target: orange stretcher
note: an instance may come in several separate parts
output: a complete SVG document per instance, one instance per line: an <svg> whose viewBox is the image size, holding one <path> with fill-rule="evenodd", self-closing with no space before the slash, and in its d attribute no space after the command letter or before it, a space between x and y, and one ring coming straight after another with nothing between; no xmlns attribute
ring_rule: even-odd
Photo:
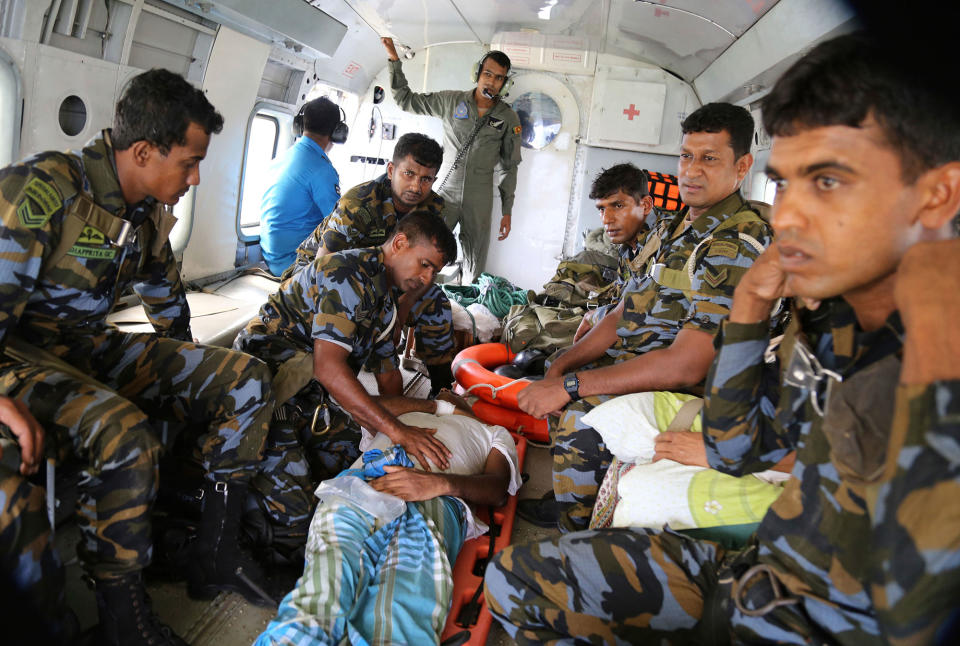
<svg viewBox="0 0 960 646"><path fill-rule="evenodd" d="M482 587L484 571L489 558L510 544L518 499L516 494L509 497L504 505L492 510L492 518L487 508L476 508L476 516L490 526L490 533L467 541L463 546L453 567L454 585L451 608L441 638L441 644L468 644L474 646L481 646L486 643L493 619L486 605ZM522 436L512 433L516 443L518 458L518 468L522 470L528 441Z"/></svg>

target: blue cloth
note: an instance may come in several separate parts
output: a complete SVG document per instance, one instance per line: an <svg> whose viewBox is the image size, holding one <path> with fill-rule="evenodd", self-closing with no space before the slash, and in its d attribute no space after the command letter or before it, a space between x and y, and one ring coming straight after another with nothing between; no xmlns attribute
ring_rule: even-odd
<svg viewBox="0 0 960 646"><path fill-rule="evenodd" d="M408 504L405 514L378 529L374 518L356 506L340 503L319 505L313 519L307 544L305 572L294 589L283 599L276 616L256 641L256 646L310 646L347 643L357 646L389 644L436 644L446 619L452 592L452 564L466 537L463 507L453 498L441 496L427 501ZM381 476L385 465L412 466L402 447L396 446L384 452L377 450L365 452L363 467L341 473L370 479Z"/></svg>
<svg viewBox="0 0 960 646"><path fill-rule="evenodd" d="M271 272L279 276L296 259L296 249L313 231L322 220L332 212L340 196L339 175L320 145L308 137L303 135L283 156L274 162L269 171L270 175L261 203L261 220L260 241L264 258Z"/></svg>

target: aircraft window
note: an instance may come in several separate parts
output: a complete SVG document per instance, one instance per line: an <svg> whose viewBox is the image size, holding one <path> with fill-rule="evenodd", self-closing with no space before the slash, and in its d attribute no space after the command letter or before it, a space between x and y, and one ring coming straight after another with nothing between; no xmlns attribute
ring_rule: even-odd
<svg viewBox="0 0 960 646"><path fill-rule="evenodd" d="M87 120L87 112L85 104L81 98L75 95L70 95L63 100L59 109L59 124L65 135L72 136L76 136L83 130Z"/></svg>
<svg viewBox="0 0 960 646"><path fill-rule="evenodd" d="M247 142L243 175L240 217L240 229L242 234L253 236L258 235L260 222L260 203L266 184L270 164L276 156L280 131L279 121L276 117L263 113L257 113L251 121Z"/></svg>
<svg viewBox="0 0 960 646"><path fill-rule="evenodd" d="M559 106L549 95L536 91L521 94L511 105L520 118L521 126L521 143L523 147L538 150L543 148L550 144L561 130L562 124L562 117Z"/></svg>
<svg viewBox="0 0 960 646"><path fill-rule="evenodd" d="M20 80L17 68L13 61L4 51L0 49L0 166L4 166L15 161L19 151L19 139L21 112L21 91Z"/></svg>

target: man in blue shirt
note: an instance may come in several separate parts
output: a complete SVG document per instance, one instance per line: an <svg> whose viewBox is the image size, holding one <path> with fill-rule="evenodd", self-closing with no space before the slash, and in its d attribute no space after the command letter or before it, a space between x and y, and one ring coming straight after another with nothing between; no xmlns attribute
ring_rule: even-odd
<svg viewBox="0 0 960 646"><path fill-rule="evenodd" d="M272 273L279 276L296 258L296 248L333 209L340 197L339 176L326 154L334 143L341 143L345 138L345 126L340 127L340 108L327 98L319 98L305 104L295 120L295 130L299 122L303 134L281 159L275 162L270 169L271 177L261 203L261 225L260 240L265 262ZM342 137L333 136L336 129L343 133Z"/></svg>

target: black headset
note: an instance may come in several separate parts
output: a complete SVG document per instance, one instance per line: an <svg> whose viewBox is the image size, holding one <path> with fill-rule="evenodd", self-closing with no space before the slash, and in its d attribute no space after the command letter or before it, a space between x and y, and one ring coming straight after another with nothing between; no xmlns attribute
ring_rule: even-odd
<svg viewBox="0 0 960 646"><path fill-rule="evenodd" d="M337 105L340 115L340 119L330 135L330 142L337 144L342 144L346 142L349 133L349 129L345 121L346 116L343 108ZM304 109L309 102L303 104L297 114L293 119L292 130L295 137L301 137L304 132Z"/></svg>
<svg viewBox="0 0 960 646"><path fill-rule="evenodd" d="M496 50L491 50L483 55L476 65L473 71L472 78L474 83L478 83L483 66L486 61ZM499 96L507 96L508 91L514 84L513 76L508 68L507 77L498 93Z"/></svg>

